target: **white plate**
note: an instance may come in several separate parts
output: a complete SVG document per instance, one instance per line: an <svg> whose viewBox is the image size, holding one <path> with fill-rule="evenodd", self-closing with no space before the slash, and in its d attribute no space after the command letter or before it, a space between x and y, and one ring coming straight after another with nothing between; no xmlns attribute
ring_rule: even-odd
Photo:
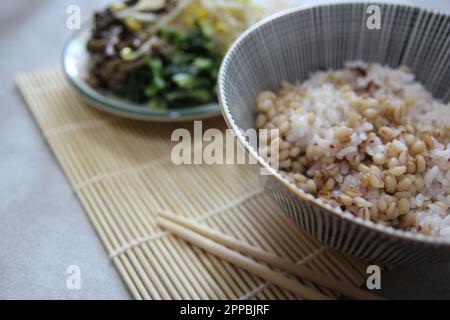
<svg viewBox="0 0 450 320"><path fill-rule="evenodd" d="M144 104L137 104L105 94L90 87L86 81L88 75L89 57L86 47L91 31L91 23L85 23L81 29L74 33L68 41L64 48L63 55L63 69L70 83L80 94L87 103L103 111L114 114L121 117L146 121L173 122L188 121L216 117L221 115L220 109L218 104L214 103L185 108L156 109Z"/></svg>

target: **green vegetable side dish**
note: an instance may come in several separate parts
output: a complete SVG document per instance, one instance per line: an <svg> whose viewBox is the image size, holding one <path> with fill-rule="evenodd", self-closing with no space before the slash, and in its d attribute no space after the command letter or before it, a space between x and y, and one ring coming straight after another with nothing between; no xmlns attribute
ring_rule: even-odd
<svg viewBox="0 0 450 320"><path fill-rule="evenodd" d="M229 0L225 1L199 0L124 0L95 13L90 37L86 46L90 57L87 83L94 89L140 105L145 104L154 109L188 108L217 102L216 79L223 55L232 40L249 26L261 18L261 13L251 0Z"/></svg>
<svg viewBox="0 0 450 320"><path fill-rule="evenodd" d="M171 106L184 107L189 107L216 101L216 79L221 59L214 49L211 34L207 28L197 25L196 29L185 32L178 31L174 29L163 29L158 31L157 35L168 42L171 46L165 55L146 58L145 63L138 68L129 72L119 87L116 93L121 97L137 103L149 102L150 107L157 108L167 108Z"/></svg>

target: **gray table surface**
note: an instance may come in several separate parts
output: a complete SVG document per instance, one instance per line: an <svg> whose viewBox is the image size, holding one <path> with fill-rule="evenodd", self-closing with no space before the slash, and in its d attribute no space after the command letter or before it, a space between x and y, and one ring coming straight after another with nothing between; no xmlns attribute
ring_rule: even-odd
<svg viewBox="0 0 450 320"><path fill-rule="evenodd" d="M106 1L70 0L57 1L53 0L28 1L24 0L8 0L0 2L0 99L0 274L0 299L131 299L130 295L99 240L21 97L18 93L12 76L17 72L60 67L61 48L71 31L66 28L66 8L73 3L80 7L83 20L87 19L94 8L102 7ZM450 263L430 266L420 266L384 272L382 276L382 294L389 298L450 298ZM78 265L81 271L81 290L69 290L66 285L67 275L66 270L69 265ZM449 12L450 4L448 0L430 1L396 1L414 3Z"/></svg>

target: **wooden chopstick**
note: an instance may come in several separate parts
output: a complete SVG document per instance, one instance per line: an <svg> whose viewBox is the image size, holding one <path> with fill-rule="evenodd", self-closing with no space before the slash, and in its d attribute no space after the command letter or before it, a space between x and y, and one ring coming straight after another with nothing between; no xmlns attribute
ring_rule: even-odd
<svg viewBox="0 0 450 320"><path fill-rule="evenodd" d="M324 295L293 280L259 263L254 260L243 255L197 233L183 226L165 218L165 216L159 216L157 219L158 224L175 235L203 249L208 252L217 256L268 281L307 299L324 300L330 299Z"/></svg>
<svg viewBox="0 0 450 320"><path fill-rule="evenodd" d="M207 238L227 247L251 256L256 259L278 268L282 270L287 271L301 278L315 283L319 285L341 293L350 298L362 300L378 300L383 298L342 281L337 280L329 276L318 273L304 266L299 265L291 261L282 258L272 253L267 252L259 248L224 234L195 222L168 212L160 212L160 217L185 227Z"/></svg>

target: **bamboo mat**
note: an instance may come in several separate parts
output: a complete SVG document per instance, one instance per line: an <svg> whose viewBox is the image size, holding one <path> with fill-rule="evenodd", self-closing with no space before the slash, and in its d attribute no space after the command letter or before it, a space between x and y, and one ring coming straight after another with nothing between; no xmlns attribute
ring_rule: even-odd
<svg viewBox="0 0 450 320"><path fill-rule="evenodd" d="M19 74L16 78L19 89L97 232L109 255L135 299L302 299L249 273L196 248L158 228L155 222L156 213L162 208L196 220L223 232L301 264L306 264L313 269L357 285L365 280L366 264L360 261L324 247L302 232L279 211L263 191L253 170L243 165L189 165L175 166L170 160L171 143L169 138L176 127L193 128L191 123L171 125L138 122L120 119L88 107L66 81L61 71L42 71L29 74ZM224 122L220 119L204 122L203 127L225 128ZM304 281L310 287L334 298L337 294Z"/></svg>

